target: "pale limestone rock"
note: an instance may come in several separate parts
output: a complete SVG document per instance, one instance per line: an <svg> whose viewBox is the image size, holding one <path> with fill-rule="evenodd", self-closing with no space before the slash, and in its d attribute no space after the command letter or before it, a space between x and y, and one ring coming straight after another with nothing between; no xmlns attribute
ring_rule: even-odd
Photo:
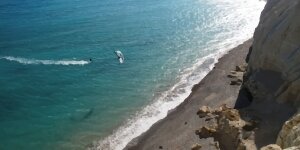
<svg viewBox="0 0 300 150"><path fill-rule="evenodd" d="M197 115L201 118L202 118L208 114L209 113L211 113L211 108L207 106L203 106L201 107L200 107L197 113Z"/></svg>
<svg viewBox="0 0 300 150"><path fill-rule="evenodd" d="M240 120L240 116L238 110L234 109L228 109L223 112L225 117L231 121L239 121Z"/></svg>
<svg viewBox="0 0 300 150"><path fill-rule="evenodd" d="M300 105L300 0L268 0L268 1L261 15L260 22L254 33L254 40L248 64L247 73L246 71L243 86L253 95L253 103L261 103L258 101L271 101L281 103L291 103L294 107L299 109ZM277 144L284 149L290 149L288 150L296 149L300 150L300 112L290 119L285 122L277 138L276 144Z"/></svg>
<svg viewBox="0 0 300 150"><path fill-rule="evenodd" d="M278 145L274 144L270 144L270 145L265 146L260 149L261 150L282 150L282 148Z"/></svg>
<svg viewBox="0 0 300 150"><path fill-rule="evenodd" d="M208 107L202 106L200 110L203 112L210 112L208 113L204 113L206 118L209 117L211 122L205 126L204 126L195 132L200 138L204 138L213 137L218 144L215 148L218 148L220 143L220 149L226 149L249 150L257 150L254 136L254 130L258 122L249 117L247 120L242 119L239 110L227 107L225 104L216 109L211 109ZM245 112L242 113L245 114Z"/></svg>
<svg viewBox="0 0 300 150"><path fill-rule="evenodd" d="M244 73L242 72L231 71L230 74L227 75L227 77L232 78L241 78L242 77Z"/></svg>
<svg viewBox="0 0 300 150"><path fill-rule="evenodd" d="M295 146L300 146L300 114L298 114L296 115L284 123L283 127L278 136L276 143L282 147L283 148L287 148Z"/></svg>
<svg viewBox="0 0 300 150"><path fill-rule="evenodd" d="M199 135L200 138L204 138L213 137L213 133L214 135L216 133L216 129L212 127L206 126L203 127L195 132L197 133L195 134Z"/></svg>
<svg viewBox="0 0 300 150"><path fill-rule="evenodd" d="M194 144L191 149L192 150L200 150L202 147L202 145L200 144Z"/></svg>
<svg viewBox="0 0 300 150"><path fill-rule="evenodd" d="M291 147L284 149L285 150L300 150L300 146L295 146Z"/></svg>
<svg viewBox="0 0 300 150"><path fill-rule="evenodd" d="M246 69L245 65L239 65L241 66L236 66L236 70L235 71L231 71L230 74L227 75L227 77L232 79L230 83L230 85L242 85L243 81L243 76Z"/></svg>
<svg viewBox="0 0 300 150"><path fill-rule="evenodd" d="M256 146L254 142L254 140L241 140L237 148L237 150L257 150Z"/></svg>
<svg viewBox="0 0 300 150"><path fill-rule="evenodd" d="M238 72L245 72L246 70L246 65L239 65L238 67L237 65L235 70Z"/></svg>
<svg viewBox="0 0 300 150"><path fill-rule="evenodd" d="M292 102L298 107L300 103L300 29L300 0L269 0L261 16L259 24L254 33L254 40L247 70L247 80L244 84L256 99L272 99L279 102Z"/></svg>

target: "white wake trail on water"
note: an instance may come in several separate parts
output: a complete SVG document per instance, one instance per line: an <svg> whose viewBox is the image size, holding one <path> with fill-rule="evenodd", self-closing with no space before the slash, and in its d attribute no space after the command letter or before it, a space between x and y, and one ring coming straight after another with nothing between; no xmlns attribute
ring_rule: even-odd
<svg viewBox="0 0 300 150"><path fill-rule="evenodd" d="M21 64L30 65L40 65L38 64L45 65L83 65L89 64L89 61L81 60L44 60L32 59L19 57L7 56L3 56L5 57L0 57L0 59L2 59L10 61L17 62Z"/></svg>

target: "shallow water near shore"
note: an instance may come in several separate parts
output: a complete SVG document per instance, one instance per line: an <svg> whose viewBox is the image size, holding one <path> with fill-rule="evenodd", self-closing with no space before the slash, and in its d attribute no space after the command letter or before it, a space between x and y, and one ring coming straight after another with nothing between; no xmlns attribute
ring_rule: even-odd
<svg viewBox="0 0 300 150"><path fill-rule="evenodd" d="M231 48L243 42L252 36L254 29L258 23L260 13L265 3L261 1L215 0L170 0L160 1L146 0L142 1L134 0L106 0L98 1L94 0L82 1L59 0L45 1L32 0L26 1L13 0L0 3L0 124L0 149L21 149L25 150L40 149L46 150L55 149L84 149L88 146L101 149L121 149L133 138L145 131L154 123L167 115L168 110L175 108L179 104L188 96L193 85L201 80L210 70L219 57ZM118 49L125 55L125 63L120 65L113 52Z"/></svg>

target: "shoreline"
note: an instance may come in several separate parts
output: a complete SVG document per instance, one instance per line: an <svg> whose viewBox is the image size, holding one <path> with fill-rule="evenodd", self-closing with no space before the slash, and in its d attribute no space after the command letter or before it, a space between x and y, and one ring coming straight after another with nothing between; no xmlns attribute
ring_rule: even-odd
<svg viewBox="0 0 300 150"><path fill-rule="evenodd" d="M173 85L169 90L165 91L162 97L160 97L153 102L143 108L134 115L123 124L115 130L108 136L102 139L94 141L87 146L87 149L92 150L99 150L97 149L108 150L113 149L120 150L124 149L130 142L135 140L152 128L152 126L163 120L172 112L176 110L178 106L182 104L192 93L194 88L212 71L214 67L220 60L220 59L226 55L233 49L245 42L249 40L249 37L233 44L222 44L225 45L216 52L199 59L191 68L184 68L189 71L192 68L193 71L190 71L181 76L180 81ZM199 70L195 72L195 66ZM178 90L184 90L184 92L178 92ZM173 95L174 92L178 94Z"/></svg>
<svg viewBox="0 0 300 150"><path fill-rule="evenodd" d="M196 114L199 106L206 105L215 108L223 104L227 104L228 106L233 107L241 86L234 85L230 85L230 79L226 77L230 71L235 69L236 66L244 63L249 48L252 44L252 38L243 43L229 50L226 54L219 58L213 70L212 70L198 83L194 85L190 94L183 102L173 109L169 111L167 116L154 124L144 133L130 141L124 149L128 150L143 149L190 149L193 144L200 143L205 147L202 148L212 148L209 143L213 142L212 137L204 140L199 138L194 132L198 127L205 123L200 120Z"/></svg>

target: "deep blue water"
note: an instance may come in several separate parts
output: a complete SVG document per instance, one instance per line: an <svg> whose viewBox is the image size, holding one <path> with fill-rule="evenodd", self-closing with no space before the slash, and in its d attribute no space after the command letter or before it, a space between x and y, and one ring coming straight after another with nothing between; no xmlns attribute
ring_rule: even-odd
<svg viewBox="0 0 300 150"><path fill-rule="evenodd" d="M199 81L210 69L223 52L251 37L265 3L257 1L220 0L72 0L5 0L0 2L0 148L5 150L62 149L68 150L83 149L92 145L101 149L120 149L133 137L148 129L154 122L165 116L168 110L175 107L188 95L193 84ZM125 56L125 63L120 64L113 52L119 48ZM89 62L90 57L93 61Z"/></svg>

